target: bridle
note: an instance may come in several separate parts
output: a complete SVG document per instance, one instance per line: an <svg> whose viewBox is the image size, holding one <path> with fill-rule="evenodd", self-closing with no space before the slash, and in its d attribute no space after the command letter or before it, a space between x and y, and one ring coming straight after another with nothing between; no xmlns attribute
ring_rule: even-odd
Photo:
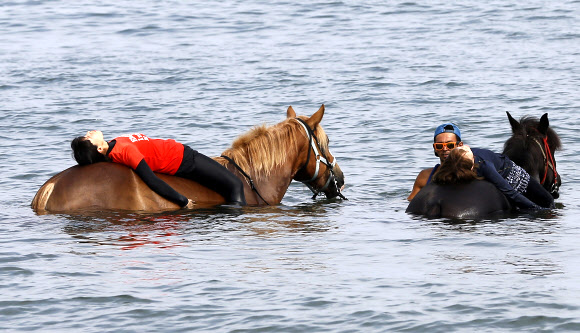
<svg viewBox="0 0 580 333"><path fill-rule="evenodd" d="M548 144L547 135L543 137L543 146L538 139L534 138L533 139L539 147L542 153L545 165L544 169L545 169L544 175L540 183L543 186L545 182L548 174L548 169L552 170L554 177L553 181L550 187L550 193L557 193L559 190L559 185L557 184L558 174L556 168L556 166L553 155Z"/></svg>
<svg viewBox="0 0 580 333"><path fill-rule="evenodd" d="M331 163L322 149L319 150L320 144L318 139L311 128L307 125L305 121L299 118L295 118L303 128L304 128L309 139L309 145L306 163L297 171L306 170L310 160L311 151L313 150L316 161L316 168L312 177L308 180L298 180L307 186L313 193L312 199L315 199L319 194L327 189L332 181L333 182L338 192L338 196L345 200L348 200L340 191L334 171L334 166L336 165L337 159L334 157ZM325 164L330 173L328 179L323 187L319 189L315 189L311 184L317 180L319 176L320 167L320 163Z"/></svg>

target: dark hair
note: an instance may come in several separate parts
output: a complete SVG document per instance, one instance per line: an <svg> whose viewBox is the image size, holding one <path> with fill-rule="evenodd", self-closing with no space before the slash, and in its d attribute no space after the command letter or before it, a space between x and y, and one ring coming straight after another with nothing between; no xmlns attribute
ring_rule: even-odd
<svg viewBox="0 0 580 333"><path fill-rule="evenodd" d="M474 167L473 161L464 157L466 151L462 149L453 149L448 156L442 163L434 175L432 181L437 184L450 184L467 183L477 179L483 179L482 177L478 177L476 171L471 167Z"/></svg>
<svg viewBox="0 0 580 333"><path fill-rule="evenodd" d="M96 146L92 144L90 140L88 140L84 137L80 136L72 140L71 147L73 151L73 155L78 164L82 166L99 162L102 162L107 160L103 154L99 153Z"/></svg>

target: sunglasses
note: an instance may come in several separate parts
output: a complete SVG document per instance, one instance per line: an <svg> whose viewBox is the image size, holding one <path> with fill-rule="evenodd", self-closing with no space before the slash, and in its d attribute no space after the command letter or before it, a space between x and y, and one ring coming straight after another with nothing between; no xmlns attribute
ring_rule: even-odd
<svg viewBox="0 0 580 333"><path fill-rule="evenodd" d="M445 146L450 150L453 149L458 146L458 142L447 142L443 143L434 143L433 146L435 150L443 150Z"/></svg>

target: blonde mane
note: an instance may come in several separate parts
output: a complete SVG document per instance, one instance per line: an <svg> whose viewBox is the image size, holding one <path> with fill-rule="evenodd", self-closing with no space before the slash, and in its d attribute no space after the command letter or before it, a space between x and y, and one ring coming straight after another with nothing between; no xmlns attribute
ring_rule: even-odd
<svg viewBox="0 0 580 333"><path fill-rule="evenodd" d="M299 135L307 136L307 134L297 121L290 119L284 121L272 126L260 125L254 127L246 133L241 135L233 142L231 147L223 152L222 155L230 157L245 171L249 173L252 172L254 176L260 178L269 176L272 170L286 163L288 156L296 154L299 148L297 145ZM324 131L321 126L317 126L316 130L320 141L321 149L324 152L328 151L328 139ZM224 165L228 162L223 161ZM308 119L301 116L302 119Z"/></svg>

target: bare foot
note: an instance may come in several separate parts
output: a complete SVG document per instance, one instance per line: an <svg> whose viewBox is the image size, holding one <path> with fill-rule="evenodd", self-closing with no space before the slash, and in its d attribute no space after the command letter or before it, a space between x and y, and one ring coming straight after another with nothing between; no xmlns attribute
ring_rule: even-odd
<svg viewBox="0 0 580 333"><path fill-rule="evenodd" d="M188 199L188 203L185 208L189 209L193 209L195 206L196 205L195 201L194 201L190 199Z"/></svg>

